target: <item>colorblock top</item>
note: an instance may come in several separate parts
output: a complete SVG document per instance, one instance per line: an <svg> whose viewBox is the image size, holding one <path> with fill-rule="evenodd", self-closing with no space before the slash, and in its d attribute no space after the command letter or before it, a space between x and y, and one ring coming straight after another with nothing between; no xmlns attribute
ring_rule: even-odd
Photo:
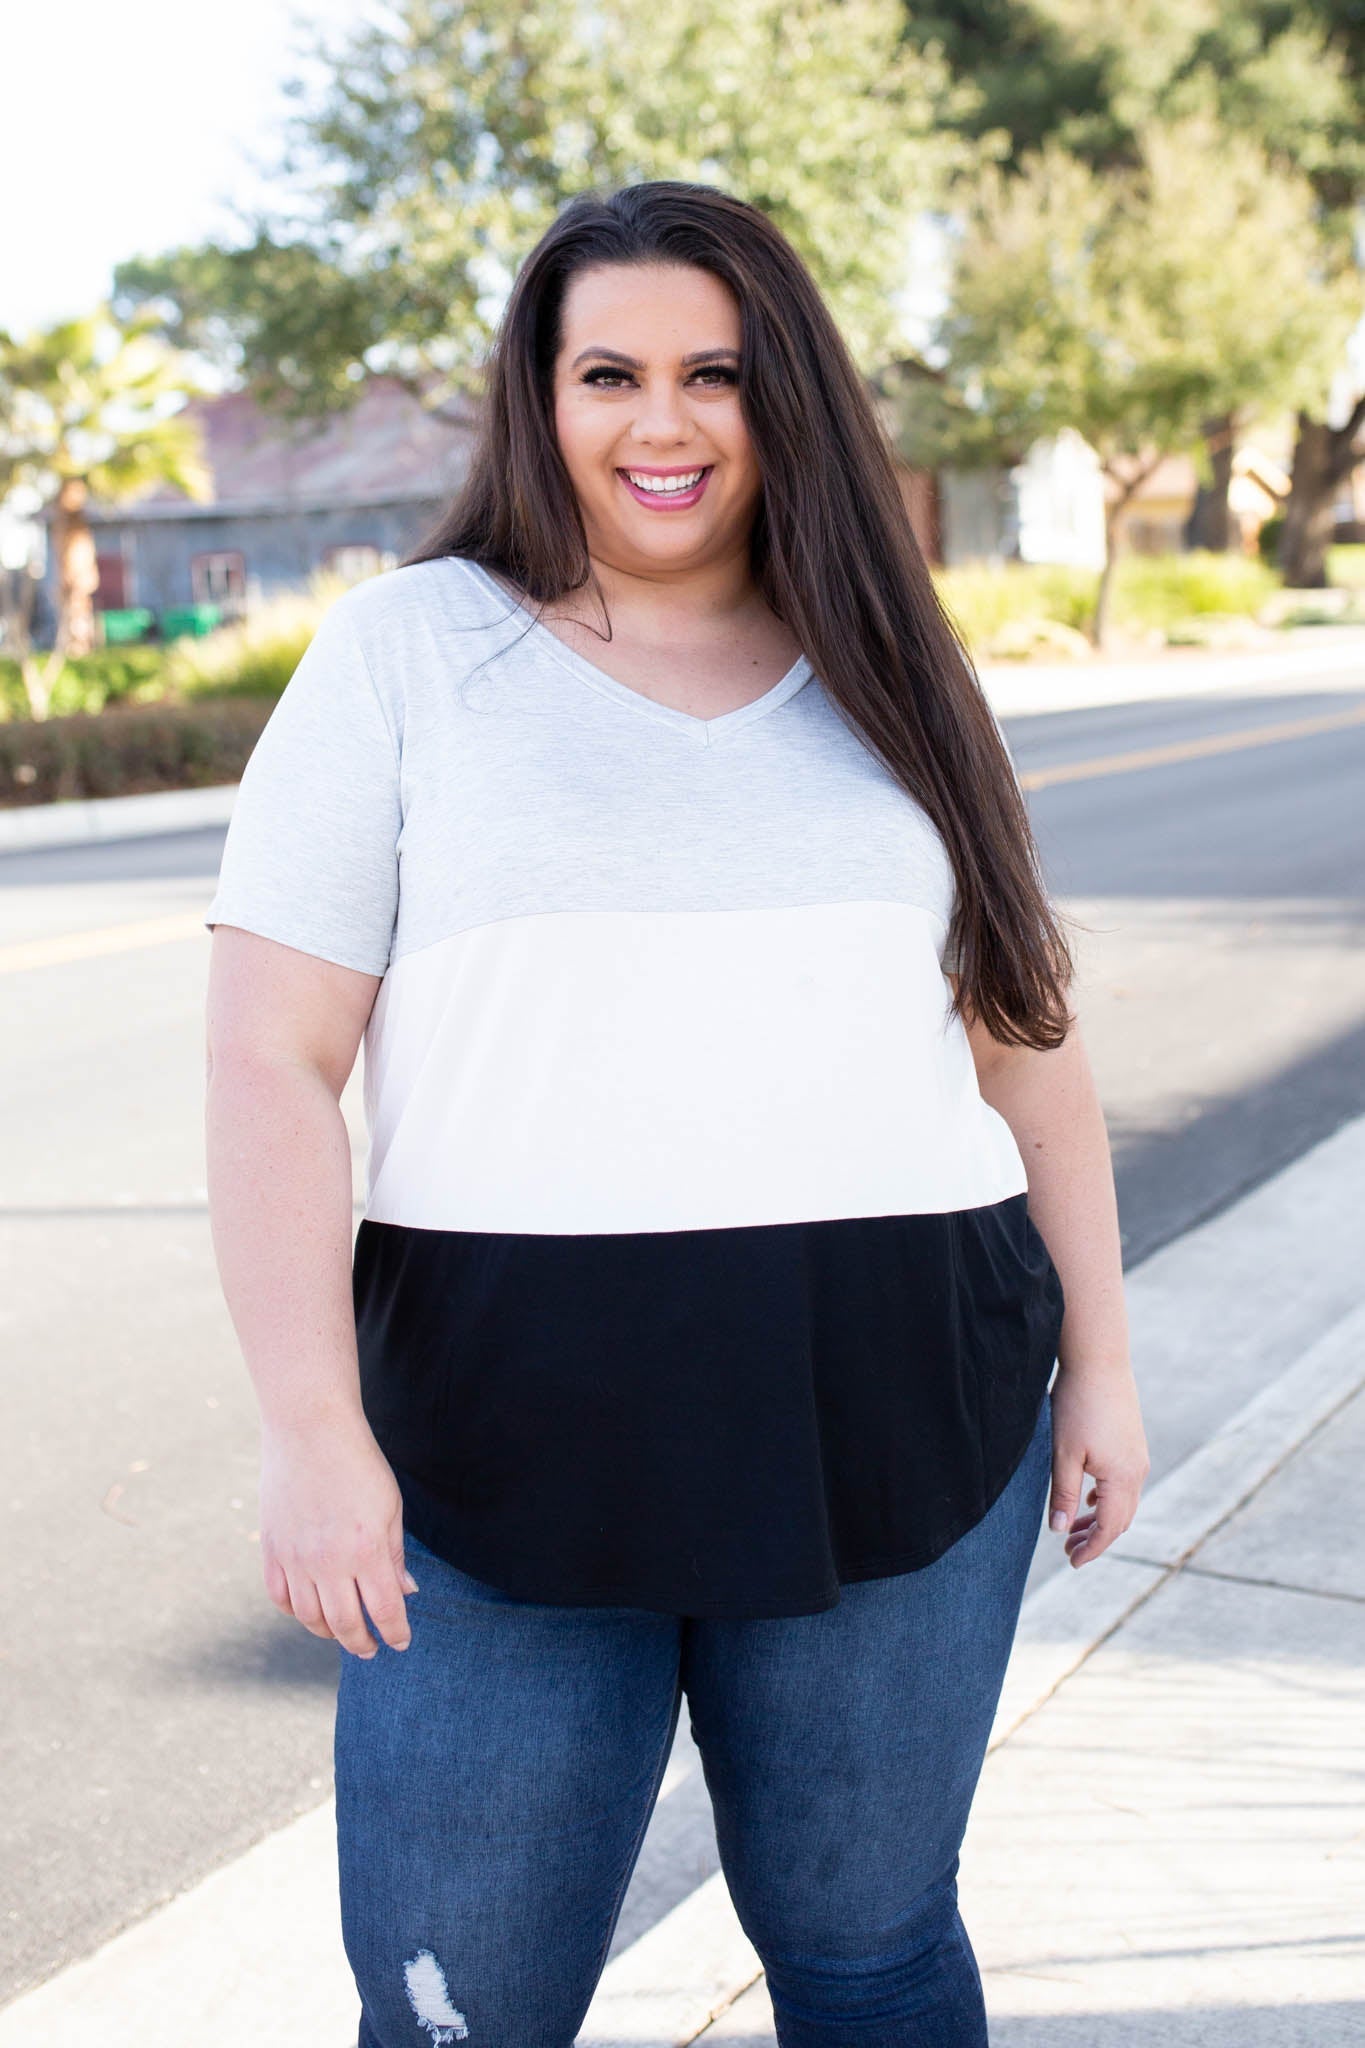
<svg viewBox="0 0 1365 2048"><path fill-rule="evenodd" d="M707 1616L799 1615L835 1605L841 1584L927 1565L986 1513L1022 1457L1052 1372L1063 1306L1060 1279L1026 1207L1026 1169L1007 1122L983 1100L943 970L955 884L938 832L833 705L804 656L757 701L709 720L651 701L571 649L470 560L452 557L381 573L334 602L267 723L242 779L206 924L229 923L381 979L364 1037L364 1103L371 1148L352 1276L364 1410L401 1486L407 1527L442 1557L516 1597Z"/></svg>

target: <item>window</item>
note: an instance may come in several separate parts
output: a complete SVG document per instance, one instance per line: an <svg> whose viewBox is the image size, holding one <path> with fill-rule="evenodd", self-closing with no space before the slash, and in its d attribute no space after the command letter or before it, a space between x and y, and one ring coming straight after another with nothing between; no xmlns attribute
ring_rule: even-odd
<svg viewBox="0 0 1365 2048"><path fill-rule="evenodd" d="M122 553L99 552L96 557L98 585L94 601L99 610L114 610L124 608L128 605L128 587L127 564Z"/></svg>
<svg viewBox="0 0 1365 2048"><path fill-rule="evenodd" d="M330 547L324 551L323 567L350 583L361 581L379 572L382 566L380 550L374 544L357 542Z"/></svg>
<svg viewBox="0 0 1365 2048"><path fill-rule="evenodd" d="M241 552L222 552L195 555L191 561L192 596L195 604L213 604L219 606L225 618L240 617L245 609L246 593L245 558Z"/></svg>

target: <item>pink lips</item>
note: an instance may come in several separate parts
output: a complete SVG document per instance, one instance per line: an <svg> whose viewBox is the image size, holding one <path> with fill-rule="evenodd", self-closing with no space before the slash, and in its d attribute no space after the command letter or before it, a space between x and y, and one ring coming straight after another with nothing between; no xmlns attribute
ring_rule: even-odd
<svg viewBox="0 0 1365 2048"><path fill-rule="evenodd" d="M682 509L695 505L700 499L708 482L712 466L707 466L695 487L683 492L655 493L645 491L634 485L623 470L616 471L619 477L636 501L656 510ZM683 470L665 471L662 475L687 473Z"/></svg>

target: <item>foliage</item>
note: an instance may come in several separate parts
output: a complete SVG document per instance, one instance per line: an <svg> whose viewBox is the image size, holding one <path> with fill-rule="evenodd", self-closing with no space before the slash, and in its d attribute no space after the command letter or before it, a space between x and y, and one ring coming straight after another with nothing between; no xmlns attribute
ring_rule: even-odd
<svg viewBox="0 0 1365 2048"><path fill-rule="evenodd" d="M1214 106L1220 128L1262 145L1273 163L1308 175L1325 210L1337 210L1365 191L1365 130L1360 119L1360 82L1365 73L1365 16L1352 0L1187 0L1178 8L1163 0L1143 0L1118 10L1104 0L932 0L909 11L908 32L917 43L941 49L955 77L970 79L979 95L966 114L965 134L1005 134L1009 169L1051 140L1099 171L1139 162L1142 133L1150 123L1176 120L1201 107Z"/></svg>
<svg viewBox="0 0 1365 2048"><path fill-rule="evenodd" d="M234 696L279 695L290 678L328 606L347 586L345 580L329 572L317 571L302 590L283 592L252 608L246 619L221 626L203 637L178 640L166 653L164 672L166 691L183 699Z"/></svg>
<svg viewBox="0 0 1365 2048"><path fill-rule="evenodd" d="M51 716L67 716L135 703L180 702L227 697L277 698L293 673L325 610L349 584L331 572L317 571L302 589L285 592L254 606L246 620L225 625L200 638L183 638L168 646L148 644L102 649L68 662L52 699ZM17 662L0 659L0 720L25 720L29 714Z"/></svg>
<svg viewBox="0 0 1365 2048"><path fill-rule="evenodd" d="M1278 510L1263 521L1257 532L1257 551L1262 561L1273 567L1278 563L1282 536L1285 528L1285 514Z"/></svg>
<svg viewBox="0 0 1365 2048"><path fill-rule="evenodd" d="M1281 583L1275 572L1254 556L1241 554L1193 550L1176 555L1125 555L1118 570L1115 595L1115 618L1165 628L1199 615L1256 617Z"/></svg>
<svg viewBox="0 0 1365 2048"><path fill-rule="evenodd" d="M1155 556L1123 555L1114 570L1113 613L1116 625L1141 638L1165 641L1197 637L1186 632L1190 620L1254 620L1280 587L1275 572L1253 557L1202 551ZM976 660L996 657L1020 649L1019 627L1052 623L1074 632L1087 626L1094 607L1100 572L1078 567L1007 562L967 564L934 570L934 582L947 608L958 623Z"/></svg>
<svg viewBox="0 0 1365 2048"><path fill-rule="evenodd" d="M1004 626L1028 619L1045 618L1078 630L1084 627L1093 608L1097 571L1067 565L1004 563L967 563L933 570L935 586L975 654L989 645Z"/></svg>
<svg viewBox="0 0 1365 2048"><path fill-rule="evenodd" d="M1202 422L1221 413L1310 400L1321 390L1361 309L1359 283L1342 248L1326 266L1313 226L1313 198L1304 180L1273 171L1252 143L1227 137L1203 115L1146 131L1142 166L1101 176L1054 142L1028 158L1016 176L988 164L977 179L955 257L949 307L936 332L970 416L919 453L921 460L980 460L992 442L1015 456L1033 440L1072 425L1088 440L1115 482L1126 481L1138 452L1202 451Z"/></svg>
<svg viewBox="0 0 1365 2048"><path fill-rule="evenodd" d="M88 655L68 659L53 691L48 715L56 717L83 712L95 714L110 705L153 700L164 694L165 651L152 643L125 647L97 649ZM0 720L28 718L30 711L18 660L0 658Z"/></svg>
<svg viewBox="0 0 1365 2048"><path fill-rule="evenodd" d="M186 359L158 333L155 317L143 311L121 324L103 304L87 315L61 322L19 338L0 333L0 499L26 485L47 501L67 478L84 480L92 497L105 503L127 503L165 482L199 499L210 489L198 431L182 408L185 398L197 387Z"/></svg>
<svg viewBox="0 0 1365 2048"><path fill-rule="evenodd" d="M183 404L195 386L185 358L158 334L152 316L141 312L122 326L103 303L87 316L62 321L19 338L0 332L0 502L17 490L29 491L52 510L48 539L57 563L58 617L53 649L40 659L33 651L29 617L6 606L5 644L16 656L28 711L35 719L49 715L62 684L66 661L92 652L97 568L86 508L89 497L110 505L137 499L164 483L202 500L212 491L199 430Z"/></svg>
<svg viewBox="0 0 1365 2048"><path fill-rule="evenodd" d="M169 334L239 371L266 402L303 413L346 404L367 371L404 375L431 405L455 389L475 389L499 307L524 255L572 194L661 177L710 183L764 207L800 249L826 293L855 356L867 370L897 349L896 293L905 285L910 223L967 161L967 146L949 127L976 97L969 81L952 82L938 53L909 41L899 0L655 0L644 9L622 0L544 0L532 11L512 0L402 0L323 54L327 81L311 95L302 87L277 183L282 208L247 222L244 247L185 249L119 266L115 285L122 301L158 311Z"/></svg>
<svg viewBox="0 0 1365 2048"><path fill-rule="evenodd" d="M1263 155L1269 174L1296 181L1312 196L1292 248L1324 283L1325 345L1339 325L1336 287L1361 262L1356 246L1357 215L1365 193L1365 8L1354 0L1214 0L1143 0L1116 10L1108 0L933 0L908 10L909 34L942 50L955 76L968 77L981 94L967 125L1007 138L1002 160L1013 173L1047 143L1066 150L1102 177L1140 164L1148 130L1207 113L1231 146L1248 145ZM1320 583L1332 499L1359 459L1365 392L1341 416L1336 374L1348 368L1343 353L1329 345L1312 352L1312 375L1279 392L1268 363L1266 413L1297 415L1293 478L1279 557L1286 574L1301 583ZM1254 266L1240 279L1234 261L1227 282L1244 294L1244 341L1254 348L1278 320L1277 271L1272 264L1261 284ZM1231 405L1210 413L1205 431L1224 443L1255 433L1262 420ZM1215 194L1223 173L1221 155L1210 160L1208 191ZM1213 483L1213 464L1196 452L1201 482Z"/></svg>
<svg viewBox="0 0 1365 2048"><path fill-rule="evenodd" d="M1334 586L1358 591L1365 590L1365 543L1340 543L1328 548L1328 568L1329 580Z"/></svg>
<svg viewBox="0 0 1365 2048"><path fill-rule="evenodd" d="M275 699L245 698L222 703L131 705L97 714L0 723L0 808L58 801L237 783Z"/></svg>

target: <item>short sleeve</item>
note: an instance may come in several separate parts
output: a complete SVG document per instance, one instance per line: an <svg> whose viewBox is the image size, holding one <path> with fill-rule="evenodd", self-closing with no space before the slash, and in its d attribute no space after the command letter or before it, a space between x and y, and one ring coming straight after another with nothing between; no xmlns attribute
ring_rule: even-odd
<svg viewBox="0 0 1365 2048"><path fill-rule="evenodd" d="M398 842L402 819L398 744L349 613L347 592L325 614L248 758L230 819L215 893L202 922L232 924L340 965L381 976L389 964L398 902Z"/></svg>

